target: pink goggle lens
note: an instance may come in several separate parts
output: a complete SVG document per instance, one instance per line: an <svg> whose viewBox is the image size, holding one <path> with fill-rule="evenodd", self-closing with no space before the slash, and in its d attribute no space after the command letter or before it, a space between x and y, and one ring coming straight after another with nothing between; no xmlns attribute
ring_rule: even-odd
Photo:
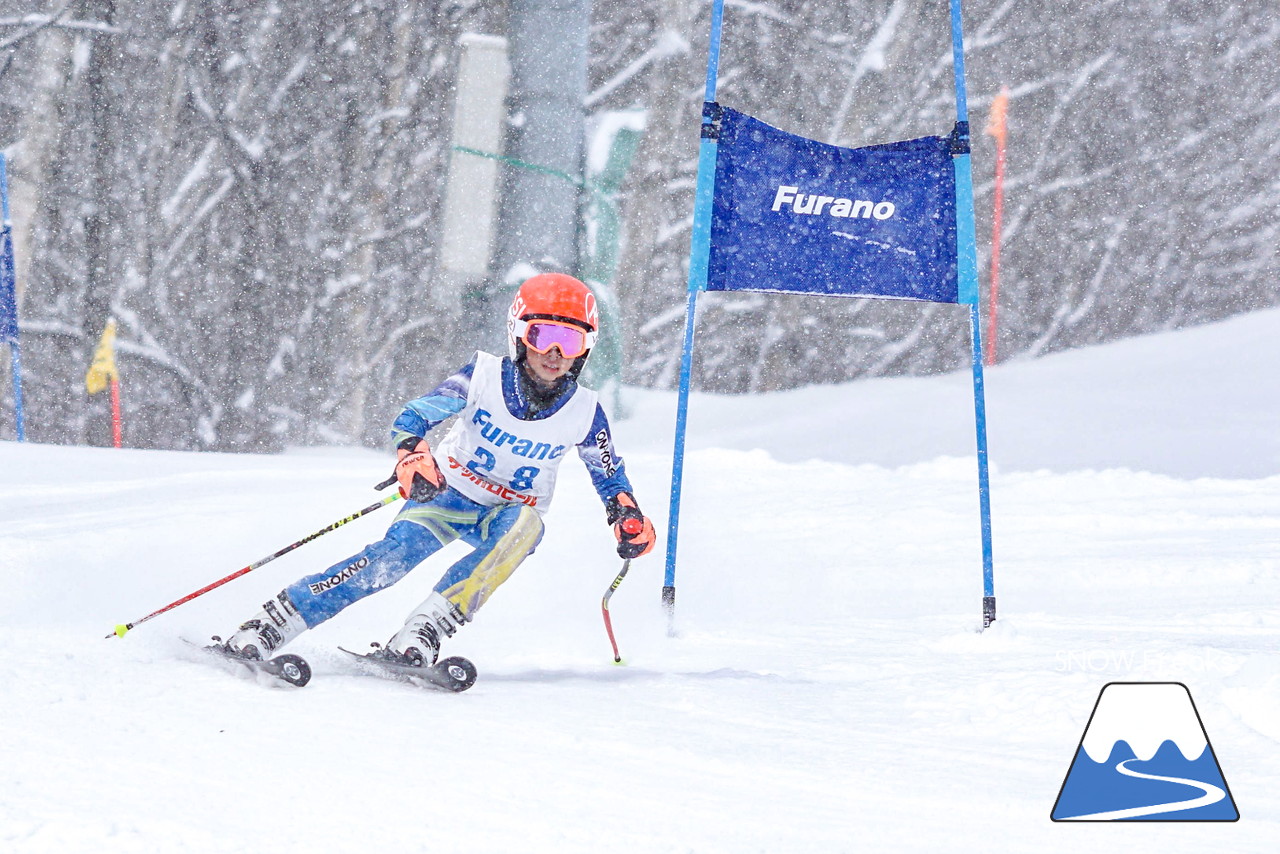
<svg viewBox="0 0 1280 854"><path fill-rule="evenodd" d="M562 324L542 321L532 321L528 325L524 339L527 346L540 353L548 353L553 346L558 347L565 358L577 358L586 352L586 333L579 328Z"/></svg>

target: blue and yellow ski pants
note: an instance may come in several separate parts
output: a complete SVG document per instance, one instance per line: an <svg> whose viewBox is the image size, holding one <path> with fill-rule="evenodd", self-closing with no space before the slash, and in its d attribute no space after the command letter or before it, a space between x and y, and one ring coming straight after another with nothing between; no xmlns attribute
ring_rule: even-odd
<svg viewBox="0 0 1280 854"><path fill-rule="evenodd" d="M408 501L382 539L320 573L302 578L285 589L309 628L315 627L364 597L393 585L447 543L460 539L475 547L474 551L451 566L433 589L451 601L467 620L536 548L543 534L543 524L536 510L521 504L485 506L471 500L450 488L427 503Z"/></svg>

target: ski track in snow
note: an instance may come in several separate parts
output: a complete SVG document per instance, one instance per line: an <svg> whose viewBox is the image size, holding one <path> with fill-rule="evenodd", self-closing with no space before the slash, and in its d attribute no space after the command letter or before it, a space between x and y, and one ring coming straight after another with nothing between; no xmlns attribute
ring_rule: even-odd
<svg viewBox="0 0 1280 854"><path fill-rule="evenodd" d="M346 557L383 532L395 510L376 512L116 639L102 636L372 502L393 457L365 450L296 450L274 458L0 444L0 675L5 708L0 737L0 851L233 852L247 851L688 852L998 851L1270 852L1280 834L1280 403L1273 375L1280 353L1280 312L1268 311L1216 325L1001 366L987 372L992 435L995 577L1001 619L980 633L981 573L968 375L873 381L745 398L698 394L692 399L674 639L659 606L662 555L637 560L609 606L626 666L613 666L599 601L620 566L598 501L573 459L566 462L543 544L445 651L472 658L481 672L474 689L454 697L356 673L338 650L386 640L459 551L453 547L388 591L365 600L289 646L313 665L312 684L296 691L213 664L182 642L227 633L285 584ZM1048 818L1099 690L1108 681L1181 681L1190 688L1243 818L1234 824L1067 827ZM674 395L627 389L618 439L643 507L664 530Z"/></svg>

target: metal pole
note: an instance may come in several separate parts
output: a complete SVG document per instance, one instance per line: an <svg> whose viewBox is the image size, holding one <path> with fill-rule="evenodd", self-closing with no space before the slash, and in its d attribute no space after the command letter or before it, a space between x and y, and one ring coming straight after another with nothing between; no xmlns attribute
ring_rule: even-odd
<svg viewBox="0 0 1280 854"><path fill-rule="evenodd" d="M723 0L714 0L712 15L700 142L688 283L688 297L679 386L668 528L666 561L662 601L668 615L668 633L674 635L675 574L687 415L696 315L696 294L706 288L709 258L711 221L719 131L719 109L715 102L723 15Z"/></svg>
<svg viewBox="0 0 1280 854"><path fill-rule="evenodd" d="M622 582L629 570L631 560L627 559L612 583L603 596L601 605L604 624L612 647L615 664L621 664L622 660L613 630L611 618L608 607L610 599Z"/></svg>
<svg viewBox="0 0 1280 854"><path fill-rule="evenodd" d="M950 0L957 116L953 162L956 180L957 250L957 273L960 296L958 302L969 304L972 351L972 364L979 487L979 496L984 588L983 603L983 629L996 620L996 604L994 584L989 478L982 348L977 276L976 235L970 156L969 127L965 84L961 0Z"/></svg>
<svg viewBox="0 0 1280 854"><path fill-rule="evenodd" d="M511 72L508 100L508 157L571 176L571 181L530 169L504 169L504 184L494 269L496 280L487 292L481 309L487 329L485 340L489 346L505 346L505 309L511 290L530 274L549 268L576 275L579 261L579 229L586 127L584 102L587 94L587 61L591 0L514 0L509 5L509 57Z"/></svg>
<svg viewBox="0 0 1280 854"><path fill-rule="evenodd" d="M355 513L334 522L324 528L301 539L247 566L132 622L117 625L112 633L104 637L109 638L114 636L123 638L129 630L250 572L312 541L325 534L397 500L401 497L398 491ZM394 482L394 477L376 487L381 489Z"/></svg>

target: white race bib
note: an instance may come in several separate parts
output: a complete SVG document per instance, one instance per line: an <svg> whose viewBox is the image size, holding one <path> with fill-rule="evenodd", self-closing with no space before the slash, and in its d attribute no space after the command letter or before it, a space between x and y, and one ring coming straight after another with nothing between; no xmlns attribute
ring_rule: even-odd
<svg viewBox="0 0 1280 854"><path fill-rule="evenodd" d="M486 506L521 502L544 514L551 500L560 461L588 436L597 408L597 393L579 386L555 414L536 421L520 420L508 411L502 387L502 358L478 351L465 408L434 455L450 486L469 498Z"/></svg>

